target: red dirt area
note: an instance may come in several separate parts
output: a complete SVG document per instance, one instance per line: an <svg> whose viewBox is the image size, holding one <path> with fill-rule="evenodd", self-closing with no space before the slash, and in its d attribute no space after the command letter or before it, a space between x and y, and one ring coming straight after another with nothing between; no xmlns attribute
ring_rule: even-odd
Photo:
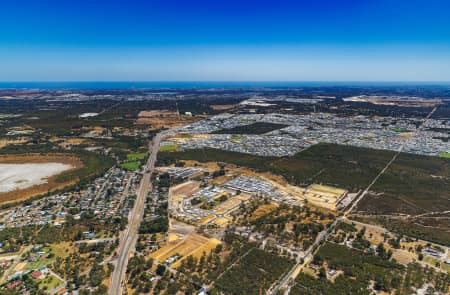
<svg viewBox="0 0 450 295"><path fill-rule="evenodd" d="M172 128L188 124L205 118L205 116L190 116L186 115L178 114L178 112L165 110L155 110L151 111L141 111L138 115L136 122L137 125L148 125L150 130L155 130L163 128Z"/></svg>

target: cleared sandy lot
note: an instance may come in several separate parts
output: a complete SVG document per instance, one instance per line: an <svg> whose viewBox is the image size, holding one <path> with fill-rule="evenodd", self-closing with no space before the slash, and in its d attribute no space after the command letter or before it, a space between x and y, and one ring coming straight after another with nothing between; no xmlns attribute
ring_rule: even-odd
<svg viewBox="0 0 450 295"><path fill-rule="evenodd" d="M202 256L204 252L208 254L210 252L219 244L221 243L218 239L214 238L208 238L194 233L180 240L173 241L169 243L155 252L149 255L160 262L164 262L168 258L173 256L177 254L181 256L179 260L172 264L172 267L176 268L180 265L182 260L186 259L190 254L198 259Z"/></svg>
<svg viewBox="0 0 450 295"><path fill-rule="evenodd" d="M138 115L136 122L136 124L141 125L149 125L150 130L154 129L165 128L171 128L191 123L205 118L205 116L190 116L178 114L178 112L166 110L154 110L150 111L141 111Z"/></svg>
<svg viewBox="0 0 450 295"><path fill-rule="evenodd" d="M202 183L195 181L190 181L171 187L172 194L175 195L180 195L187 196L199 190L200 184Z"/></svg>
<svg viewBox="0 0 450 295"><path fill-rule="evenodd" d="M36 185L46 183L47 179L50 177L73 168L73 166L69 164L51 162L49 163L41 163L19 164L4 164L0 163L0 192L4 193L19 189L24 189Z"/></svg>

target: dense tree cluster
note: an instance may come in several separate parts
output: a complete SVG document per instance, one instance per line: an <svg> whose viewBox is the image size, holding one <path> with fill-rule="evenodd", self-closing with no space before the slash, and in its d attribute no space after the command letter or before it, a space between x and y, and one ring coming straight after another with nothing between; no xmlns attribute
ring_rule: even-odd
<svg viewBox="0 0 450 295"><path fill-rule="evenodd" d="M340 294L372 294L368 288L372 281L374 282L373 289L388 292L400 288L405 267L389 260L384 249L378 248L378 254L361 252L344 246L331 243L327 243L320 248L313 261L313 264L321 266L326 265L328 269L342 270L344 275L338 275L333 284L327 280L326 274L321 276L317 279L305 273L300 274L296 281L297 285L293 289L291 294Z"/></svg>
<svg viewBox="0 0 450 295"><path fill-rule="evenodd" d="M217 280L215 285L217 289L227 294L263 294L272 284L292 267L294 262L284 257L258 249L254 248L229 270Z"/></svg>

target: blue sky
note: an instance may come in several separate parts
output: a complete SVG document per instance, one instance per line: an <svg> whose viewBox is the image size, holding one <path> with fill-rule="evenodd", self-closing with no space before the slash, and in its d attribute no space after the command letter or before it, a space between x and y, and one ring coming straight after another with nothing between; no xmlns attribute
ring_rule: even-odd
<svg viewBox="0 0 450 295"><path fill-rule="evenodd" d="M450 0L347 0L333 1L317 0L277 1L211 0L207 1L143 0L116 1L112 0L39 0L2 0L0 6L0 81L388 81L450 81Z"/></svg>

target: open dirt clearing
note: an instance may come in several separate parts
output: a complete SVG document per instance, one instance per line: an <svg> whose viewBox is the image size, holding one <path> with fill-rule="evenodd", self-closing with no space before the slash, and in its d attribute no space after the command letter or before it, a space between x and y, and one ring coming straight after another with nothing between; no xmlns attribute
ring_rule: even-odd
<svg viewBox="0 0 450 295"><path fill-rule="evenodd" d="M178 185L171 188L173 196L174 195L182 195L187 196L197 191L199 191L198 190L200 186L200 182L194 181L189 181Z"/></svg>
<svg viewBox="0 0 450 295"><path fill-rule="evenodd" d="M175 267L175 268L179 266L181 261L190 255L199 258L203 255L203 252L208 253L217 246L221 242L217 239L213 238L209 238L196 234L190 234L186 239L178 240L168 244L155 252L151 254L151 257L158 260L160 262L164 262L168 258L177 254L181 256L181 258L171 266Z"/></svg>
<svg viewBox="0 0 450 295"><path fill-rule="evenodd" d="M221 210L226 211L230 210L235 207L239 206L242 202L243 201L237 198L231 198L222 203L217 206L217 210Z"/></svg>
<svg viewBox="0 0 450 295"><path fill-rule="evenodd" d="M198 248L197 248L193 251L179 260L174 263L172 266L176 268L180 266L182 261L188 257L190 255L191 255L199 260L204 253L208 254L213 250L215 249L217 245L221 244L220 240L219 240L215 238L209 238L206 243L205 243Z"/></svg>
<svg viewBox="0 0 450 295"><path fill-rule="evenodd" d="M192 117L194 116L179 115L178 112L163 110L158 111L141 111L138 115L136 122L136 124L141 125L149 125L150 129L171 128L187 124L203 119L206 116L198 116Z"/></svg>

